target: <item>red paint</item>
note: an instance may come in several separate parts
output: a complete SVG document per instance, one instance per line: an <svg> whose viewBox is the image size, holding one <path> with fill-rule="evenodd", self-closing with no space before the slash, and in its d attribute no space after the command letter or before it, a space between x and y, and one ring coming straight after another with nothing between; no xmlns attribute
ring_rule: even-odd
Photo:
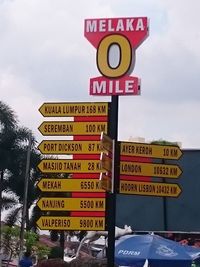
<svg viewBox="0 0 200 267"><path fill-rule="evenodd" d="M77 155L73 155L73 159L80 160L91 160L89 159L94 160L100 160L100 154L75 154Z"/></svg>
<svg viewBox="0 0 200 267"><path fill-rule="evenodd" d="M104 192L100 193L102 192L73 192L72 195L72 197L81 198L88 198L86 197L91 198L103 198L105 197L105 193Z"/></svg>
<svg viewBox="0 0 200 267"><path fill-rule="evenodd" d="M143 157L133 156L120 156L120 161L124 161L137 162L141 162L150 163L152 162L152 158Z"/></svg>
<svg viewBox="0 0 200 267"><path fill-rule="evenodd" d="M75 211L71 212L71 217L84 217L82 218L87 217L105 217L105 212L88 212L90 211L86 212L82 212Z"/></svg>
<svg viewBox="0 0 200 267"><path fill-rule="evenodd" d="M77 179L75 178L80 179L91 179L89 178L94 179L99 179L100 174L94 173L95 174L91 173L92 174L88 173L82 173L84 174L80 173L74 173L73 175L72 173L72 178Z"/></svg>
<svg viewBox="0 0 200 267"><path fill-rule="evenodd" d="M148 21L147 17L133 17L129 18L112 18L90 19L85 19L84 35L89 42L96 48L98 47L100 41L106 36L113 34L123 34L130 42L133 48L135 49L145 40L148 35ZM119 23L124 26L124 30L122 30L118 31L119 26L118 28ZM96 26L93 30L89 29L88 25ZM138 29L139 23L143 23L143 29L139 28ZM126 27L128 22L131 27Z"/></svg>
<svg viewBox="0 0 200 267"><path fill-rule="evenodd" d="M90 79L90 95L103 95L107 96L116 95L140 95L140 79L136 77L132 77L126 75L121 78L115 79L107 78L102 76L93 78Z"/></svg>
<svg viewBox="0 0 200 267"><path fill-rule="evenodd" d="M106 116L90 116L92 117L84 116L86 117L80 116L76 116L75 118L74 116L74 121L77 122L101 122L99 121L103 122L107 122L108 121L108 117Z"/></svg>
<svg viewBox="0 0 200 267"><path fill-rule="evenodd" d="M74 136L74 140L77 141L100 141L100 135L95 135L91 136L85 135L87 136L83 136L79 135L81 136Z"/></svg>
<svg viewBox="0 0 200 267"><path fill-rule="evenodd" d="M120 175L120 180L133 181L143 181L147 182L151 181L151 177L149 176L140 176L126 175Z"/></svg>
<svg viewBox="0 0 200 267"><path fill-rule="evenodd" d="M131 156L120 156L120 161L136 162L140 162L149 163L153 162L153 160L154 159L145 157ZM126 175L120 175L120 180L124 180L137 181L143 181L147 182L151 181L151 177L149 176L142 176Z"/></svg>

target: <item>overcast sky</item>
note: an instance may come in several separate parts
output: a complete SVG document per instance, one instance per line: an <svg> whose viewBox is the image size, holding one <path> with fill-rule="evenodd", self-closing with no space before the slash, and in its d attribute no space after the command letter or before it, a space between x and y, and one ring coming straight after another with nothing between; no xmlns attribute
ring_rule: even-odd
<svg viewBox="0 0 200 267"><path fill-rule="evenodd" d="M37 128L44 119L37 110L43 103L52 101L73 102L86 101L93 102L110 101L110 97L89 96L89 78L101 75L96 68L96 51L84 37L84 19L91 18L102 18L133 17L144 16L150 19L150 35L136 51L136 63L132 75L141 78L141 96L121 96L119 102L119 139L125 141L131 137L144 137L147 142L160 139L182 142L183 148L200 148L200 51L200 18L199 14L200 6L200 0L169 0L165 1L155 0L77 0L72 1L66 0L0 0L0 91L1 100L8 104L16 113L21 125L31 128L39 141L45 138L39 134Z"/></svg>

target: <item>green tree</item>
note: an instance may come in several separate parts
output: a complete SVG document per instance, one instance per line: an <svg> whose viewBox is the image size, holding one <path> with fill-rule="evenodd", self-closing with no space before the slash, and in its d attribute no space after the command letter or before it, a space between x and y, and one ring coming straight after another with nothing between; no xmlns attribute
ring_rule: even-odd
<svg viewBox="0 0 200 267"><path fill-rule="evenodd" d="M38 241L37 243L33 248L33 252L37 257L38 260L41 260L45 258L50 254L51 248L41 244Z"/></svg>
<svg viewBox="0 0 200 267"><path fill-rule="evenodd" d="M11 151L13 147L12 143L11 145L13 139L14 133L13 128L14 130L17 122L16 117L13 111L7 105L2 102L0 102L0 223L1 221L1 213L3 206L3 202L2 193L5 188L4 182L5 181L3 180L8 178L10 174L9 169L10 164L11 166L11 159L9 156L9 151ZM0 250L1 248L1 224L0 226Z"/></svg>
<svg viewBox="0 0 200 267"><path fill-rule="evenodd" d="M18 253L19 243L19 235L20 231L19 227L12 227L4 226L2 229L2 249L4 254L8 256L8 260L10 260L13 258L11 257L16 257Z"/></svg>
<svg viewBox="0 0 200 267"><path fill-rule="evenodd" d="M10 209L5 222L10 226L14 225L18 221L19 221L23 205L24 193L24 184L26 165L26 161L28 145L28 139L30 132L27 128L19 127L16 115L8 106L2 102L0 102L0 171L2 184L5 186L0 191L0 198L2 201L2 191L12 192L13 194L9 204L8 199L8 195L6 195L7 201L4 201L4 207L1 200L0 211L3 207ZM41 175L37 167L41 159L41 155L35 147L36 141L32 135L32 142L30 164L30 176L28 190L26 225L27 230L33 229L35 231L37 230L36 221L42 214L46 214L46 212L42 212L36 205L33 209L29 220L28 210L36 201L42 193L40 193L36 186L36 181L40 179ZM52 197L54 196L65 197L69 196L69 193L60 193L58 194L52 193L47 194ZM52 174L52 177L67 178L68 174ZM60 236L60 242L63 243L64 233L62 230ZM68 212L63 212L63 215L68 215ZM54 212L48 212L53 216ZM55 212L55 216L59 213ZM47 176L51 178L51 175Z"/></svg>
<svg viewBox="0 0 200 267"><path fill-rule="evenodd" d="M37 165L40 160L40 155L37 151L35 147L36 141L33 135L28 128L23 127L19 127L17 117L13 110L6 104L0 101L0 222L1 220L1 214L2 208L8 209L12 207L17 204L19 204L16 208L9 213L7 220L10 225L14 224L20 213L23 201L24 189L25 169L27 152L28 140L31 133L31 142L32 146L31 151L31 156L29 188L27 203L27 207L29 208L38 196L38 192L35 186L36 179L39 179L40 175L37 169ZM2 194L3 191L7 193L9 192L14 194ZM27 227L28 225L28 208L27 210ZM0 238L1 236L1 224L0 226ZM1 241L0 246L1 248Z"/></svg>
<svg viewBox="0 0 200 267"><path fill-rule="evenodd" d="M173 142L160 139L161 140L155 140L150 143L152 144L167 145L172 145L179 146L177 142Z"/></svg>
<svg viewBox="0 0 200 267"><path fill-rule="evenodd" d="M2 247L4 254L8 255L10 261L13 257L17 257L19 253L19 244L20 228L17 226L13 227L5 226L2 229ZM38 256L47 255L49 255L48 254L50 250L46 247L39 244L38 245L38 240L39 238L37 234L31 231L26 231L24 237L25 240L24 245L25 245L24 250L29 251L38 255Z"/></svg>
<svg viewBox="0 0 200 267"><path fill-rule="evenodd" d="M26 159L27 149L28 148L24 147L15 161L12 170L11 168L12 173L7 181L7 188L15 194L18 200L18 207L10 210L9 214L7 215L6 220L7 224L12 225L17 222L20 218L23 206L24 196L24 184L26 165ZM29 219L29 215L28 211L36 201L38 198L40 193L36 186L36 181L40 178L41 174L38 170L37 167L40 161L40 156L34 147L31 150L30 165L30 169L28 183L28 190L27 207L26 222L26 226L27 230L34 229L36 230L35 222L37 218L36 218L31 215L31 222ZM40 210L37 210L37 214L40 214ZM36 216L35 212L32 214Z"/></svg>

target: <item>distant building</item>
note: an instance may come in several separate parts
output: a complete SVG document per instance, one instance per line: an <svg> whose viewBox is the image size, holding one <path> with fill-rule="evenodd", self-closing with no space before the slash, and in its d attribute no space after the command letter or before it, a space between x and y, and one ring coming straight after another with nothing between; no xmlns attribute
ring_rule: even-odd
<svg viewBox="0 0 200 267"><path fill-rule="evenodd" d="M141 137L134 137L130 136L128 140L128 141L141 143L145 143L145 138Z"/></svg>
<svg viewBox="0 0 200 267"><path fill-rule="evenodd" d="M130 136L128 140L129 142L144 143L150 143L154 141L162 141L160 142L165 141L167 141L172 143L172 145L175 144L173 145L178 145L181 149L182 147L182 142L176 141L174 142L173 140L172 142L168 140L161 139L148 141L147 140L146 142L144 137L136 137Z"/></svg>

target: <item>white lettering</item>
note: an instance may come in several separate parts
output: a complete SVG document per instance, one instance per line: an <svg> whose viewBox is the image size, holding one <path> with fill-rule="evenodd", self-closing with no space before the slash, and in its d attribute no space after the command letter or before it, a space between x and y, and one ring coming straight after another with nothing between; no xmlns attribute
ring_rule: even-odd
<svg viewBox="0 0 200 267"><path fill-rule="evenodd" d="M100 83L97 81L93 81L93 93L95 94L106 93L106 81L101 81Z"/></svg>
<svg viewBox="0 0 200 267"><path fill-rule="evenodd" d="M113 91L113 82L114 81L110 80L109 85L109 93L112 93Z"/></svg>
<svg viewBox="0 0 200 267"><path fill-rule="evenodd" d="M92 20L91 22L91 20L87 20L86 23L86 32L96 32L97 30L97 21L96 20Z"/></svg>
<svg viewBox="0 0 200 267"><path fill-rule="evenodd" d="M119 81L116 81L115 84L115 92L118 93L123 93L123 91L121 88L120 90Z"/></svg>
<svg viewBox="0 0 200 267"><path fill-rule="evenodd" d="M126 31L134 31L133 23L134 19L127 19L126 24Z"/></svg>
<svg viewBox="0 0 200 267"><path fill-rule="evenodd" d="M90 20L86 20L86 26L85 28L86 32L104 32L109 31L107 32L112 32L117 31L115 32L126 31L144 31L145 29L144 21L143 18L133 19L135 18L128 18L126 19L118 19L116 22L116 24L113 24L113 19L108 19Z"/></svg>
<svg viewBox="0 0 200 267"><path fill-rule="evenodd" d="M109 19L108 22L108 31L110 32L114 31L114 28L112 26L112 20Z"/></svg>
<svg viewBox="0 0 200 267"><path fill-rule="evenodd" d="M132 255L139 256L140 255L140 251L126 250L120 250L119 249L118 254L128 255Z"/></svg>
<svg viewBox="0 0 200 267"><path fill-rule="evenodd" d="M134 81L132 80L128 80L126 81L125 82L125 93L130 93L134 92Z"/></svg>
<svg viewBox="0 0 200 267"><path fill-rule="evenodd" d="M100 20L99 23L99 32L105 32L106 30L106 20Z"/></svg>
<svg viewBox="0 0 200 267"><path fill-rule="evenodd" d="M140 17L140 20L139 18L137 22L136 31L142 30L141 31L145 30L144 29L143 21Z"/></svg>
<svg viewBox="0 0 200 267"><path fill-rule="evenodd" d="M123 20L121 19L119 19L117 24L116 31L124 31L124 29Z"/></svg>
<svg viewBox="0 0 200 267"><path fill-rule="evenodd" d="M90 94L93 95L109 95L116 94L121 95L125 94L130 95L130 94L135 95L139 95L140 93L137 80L132 79L128 80L107 80L109 79L103 80L103 78L101 79L91 79L90 84Z"/></svg>

